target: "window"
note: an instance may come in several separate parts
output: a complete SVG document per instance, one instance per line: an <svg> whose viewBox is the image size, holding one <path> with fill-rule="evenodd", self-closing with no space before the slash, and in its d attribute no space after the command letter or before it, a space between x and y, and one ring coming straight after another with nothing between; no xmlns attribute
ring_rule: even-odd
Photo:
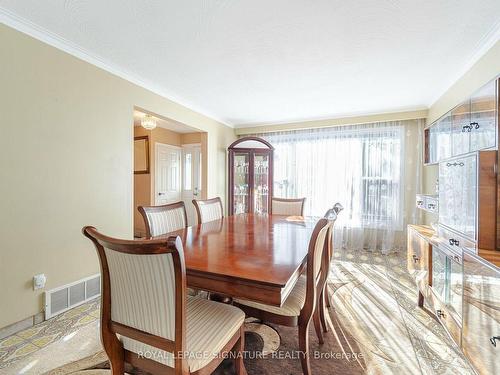
<svg viewBox="0 0 500 375"><path fill-rule="evenodd" d="M403 230L403 191L402 187L403 175L401 165L403 159L404 133L404 126L383 126L373 125L350 126L262 135L275 146L274 167L274 195L282 197L306 197L305 215L321 215L338 200L345 208L342 219L344 225L356 228L374 228Z"/></svg>

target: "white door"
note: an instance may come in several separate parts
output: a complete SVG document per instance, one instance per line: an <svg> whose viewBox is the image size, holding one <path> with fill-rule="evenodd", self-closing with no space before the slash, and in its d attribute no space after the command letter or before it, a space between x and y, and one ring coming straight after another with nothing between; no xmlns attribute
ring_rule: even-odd
<svg viewBox="0 0 500 375"><path fill-rule="evenodd" d="M161 205L176 202L181 200L181 148L174 146L164 144L156 143L155 150L155 205Z"/></svg>
<svg viewBox="0 0 500 375"><path fill-rule="evenodd" d="M197 223L196 212L192 200L201 198L201 146L198 144L182 145L182 148L182 193L182 199L185 203L188 219L188 225L193 225Z"/></svg>

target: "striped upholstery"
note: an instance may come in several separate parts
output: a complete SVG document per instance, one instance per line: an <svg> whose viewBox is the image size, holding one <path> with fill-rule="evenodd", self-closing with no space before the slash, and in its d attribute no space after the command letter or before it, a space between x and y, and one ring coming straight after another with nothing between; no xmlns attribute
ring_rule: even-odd
<svg viewBox="0 0 500 375"><path fill-rule="evenodd" d="M314 260L315 258L314 267L315 267L314 272L316 279L321 269L323 252L325 243L328 239L327 238L328 230L333 226L333 222L329 221L327 225L322 228L319 233L315 244L314 253Z"/></svg>
<svg viewBox="0 0 500 375"><path fill-rule="evenodd" d="M185 211L184 207L179 207L174 209L170 209L158 212L146 212L151 232L151 236L157 236L172 232L181 229L185 228L186 224L185 219Z"/></svg>
<svg viewBox="0 0 500 375"><path fill-rule="evenodd" d="M303 201L292 201L288 202L276 200L272 199L272 214L275 215L299 216L302 216L302 211Z"/></svg>
<svg viewBox="0 0 500 375"><path fill-rule="evenodd" d="M214 356L223 348L244 322L245 316L241 310L233 306L219 303L197 297L188 297L186 315L186 351L191 353L187 359L190 373L196 371L202 368L215 358ZM174 368L173 354L153 347L143 343L122 336L120 339L123 343L125 348L135 353L142 353L152 359Z"/></svg>
<svg viewBox="0 0 500 375"><path fill-rule="evenodd" d="M273 306L251 301L237 299L234 303L243 305L282 316L299 316L302 309L305 303L306 298L307 280L307 276L301 275L292 291L281 307ZM319 232L314 245L314 271L316 283L319 281L318 276L321 270L323 252L329 229L333 226L333 222L329 221Z"/></svg>
<svg viewBox="0 0 500 375"><path fill-rule="evenodd" d="M113 321L145 331L171 340L175 339L175 281L173 260L171 254L147 255L138 255L122 253L113 250L105 249L109 269L111 294L111 317Z"/></svg>
<svg viewBox="0 0 500 375"><path fill-rule="evenodd" d="M272 313L283 316L299 316L302 308L305 304L306 292L306 276L302 275L298 280L295 286L288 297L283 304L283 306L279 307L260 303L251 301L236 299L235 301L237 304L244 305L260 310L266 311Z"/></svg>
<svg viewBox="0 0 500 375"><path fill-rule="evenodd" d="M202 202L198 202L201 218L201 222L204 223L220 219L224 216L223 215L221 204L219 202L207 203Z"/></svg>

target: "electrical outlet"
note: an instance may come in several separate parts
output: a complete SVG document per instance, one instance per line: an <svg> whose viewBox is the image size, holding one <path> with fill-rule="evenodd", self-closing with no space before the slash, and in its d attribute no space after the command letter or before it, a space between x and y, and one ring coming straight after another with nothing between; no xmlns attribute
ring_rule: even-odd
<svg viewBox="0 0 500 375"><path fill-rule="evenodd" d="M46 278L45 274L38 274L33 277L33 289L35 290L44 288L46 283Z"/></svg>

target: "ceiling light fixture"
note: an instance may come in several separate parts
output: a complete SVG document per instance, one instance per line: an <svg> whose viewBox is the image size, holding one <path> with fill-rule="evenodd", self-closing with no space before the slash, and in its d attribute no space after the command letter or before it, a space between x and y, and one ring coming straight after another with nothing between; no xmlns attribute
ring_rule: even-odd
<svg viewBox="0 0 500 375"><path fill-rule="evenodd" d="M149 130L155 129L157 125L156 120L153 116L146 114L141 120L141 126L146 129Z"/></svg>

